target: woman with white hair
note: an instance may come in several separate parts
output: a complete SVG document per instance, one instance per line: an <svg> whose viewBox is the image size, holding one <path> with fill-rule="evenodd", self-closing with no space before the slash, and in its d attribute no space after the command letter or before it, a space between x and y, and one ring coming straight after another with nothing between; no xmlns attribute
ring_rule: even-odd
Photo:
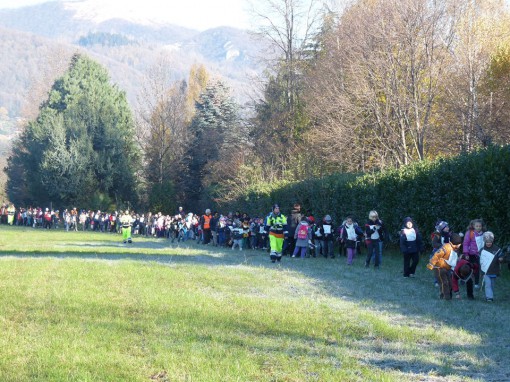
<svg viewBox="0 0 510 382"><path fill-rule="evenodd" d="M365 226L366 243L368 251L365 263L365 267L367 268L370 266L370 262L373 257L374 263L375 268L379 268L381 264L382 260L383 239L384 231L383 222L379 218L377 211L373 210L369 212L369 219Z"/></svg>

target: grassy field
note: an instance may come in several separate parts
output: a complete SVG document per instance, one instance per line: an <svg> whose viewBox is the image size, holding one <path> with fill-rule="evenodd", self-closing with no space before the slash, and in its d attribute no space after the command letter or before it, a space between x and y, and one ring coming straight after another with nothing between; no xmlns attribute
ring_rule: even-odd
<svg viewBox="0 0 510 382"><path fill-rule="evenodd" d="M353 267L347 267L343 257L332 260L284 258L281 264L271 264L265 252L218 250L192 243L173 245L162 239L136 239L132 245L122 245L120 236L111 234L54 231L0 227L0 381L358 381L510 381L510 333L506 325L510 310L510 283L507 268L498 282L495 304L487 304L479 290L476 301L439 301L423 258L415 279L401 277L401 257L397 254L385 254L382 270L365 269L359 257Z"/></svg>

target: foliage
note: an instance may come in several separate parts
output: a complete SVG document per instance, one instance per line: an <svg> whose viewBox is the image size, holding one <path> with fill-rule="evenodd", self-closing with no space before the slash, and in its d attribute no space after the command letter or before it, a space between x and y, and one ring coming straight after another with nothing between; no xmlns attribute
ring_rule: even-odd
<svg viewBox="0 0 510 382"><path fill-rule="evenodd" d="M134 124L124 93L110 84L106 70L92 60L80 55L75 55L67 72L54 83L46 102L41 105L37 120L29 122L19 138L14 144L13 153L9 160L7 170L9 177L7 188L10 200L18 205L52 203L59 205L88 205L94 194L103 194L108 196L110 200L107 204L129 201L137 203L137 186L134 173L138 170L139 156L134 143ZM22 187L25 192L20 193Z"/></svg>
<svg viewBox="0 0 510 382"><path fill-rule="evenodd" d="M439 159L435 161L424 161L401 168L361 175L347 174L337 174L322 178L289 183L264 183L254 184L234 201L225 204L233 210L241 210L256 214L267 211L274 202L278 202L284 209L289 211L294 202L300 202L304 209L310 209L317 218L329 213L339 224L347 215L353 214L361 224L368 218L368 212L373 209L377 210L384 221L391 235L395 235L400 228L404 217L411 216L425 233L431 232L438 218L449 222L455 231L464 231L471 219L482 217L501 243L510 243L510 234L505 227L510 218L510 195L507 191L510 187L510 146L501 147L493 146L488 149L447 159Z"/></svg>
<svg viewBox="0 0 510 382"><path fill-rule="evenodd" d="M242 157L243 149L248 145L248 135L240 121L238 107L230 94L230 90L222 81L212 81L205 89L196 103L196 111L190 127L190 140L184 159L184 169L180 186L185 194L185 208L197 207L201 208L206 206L214 196L212 192L217 185L229 178L239 164L238 157Z"/></svg>
<svg viewBox="0 0 510 382"><path fill-rule="evenodd" d="M121 34L115 34L103 32L91 32L85 36L80 37L78 41L78 45L86 47L94 45L111 46L109 47L118 46L122 46L126 45L135 44L134 41Z"/></svg>
<svg viewBox="0 0 510 382"><path fill-rule="evenodd" d="M171 211L175 210L176 198L176 191L173 182L170 180L166 180L160 183L153 183L148 191L149 198L148 202L150 207L152 211L162 211L168 213Z"/></svg>

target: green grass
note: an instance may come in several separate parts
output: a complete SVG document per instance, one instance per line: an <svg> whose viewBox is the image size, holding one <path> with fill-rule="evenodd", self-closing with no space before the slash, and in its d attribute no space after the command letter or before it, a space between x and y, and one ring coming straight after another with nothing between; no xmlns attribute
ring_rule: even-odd
<svg viewBox="0 0 510 382"><path fill-rule="evenodd" d="M423 259L416 279L401 278L401 260L398 254L385 254L382 270L364 269L360 258L353 267L347 267L344 259L283 259L281 266L271 264L265 252L218 250L190 243L178 246L163 240L136 238L131 246L121 244L120 235L0 227L0 381L417 381L509 380L510 337L505 324L509 313L510 291L507 272L498 280L496 302L488 306L478 291L477 301L439 301Z"/></svg>

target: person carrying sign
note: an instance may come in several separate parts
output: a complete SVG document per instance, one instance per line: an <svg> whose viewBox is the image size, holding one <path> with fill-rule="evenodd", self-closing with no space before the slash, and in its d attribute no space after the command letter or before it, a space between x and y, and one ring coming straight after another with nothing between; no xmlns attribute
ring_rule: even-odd
<svg viewBox="0 0 510 382"><path fill-rule="evenodd" d="M488 231L483 234L484 245L480 252L480 266L483 273L484 273L483 284L485 284L485 293L487 302L493 302L494 296L494 290L496 278L500 275L501 264L504 260L503 252L498 246L494 244L494 233Z"/></svg>

